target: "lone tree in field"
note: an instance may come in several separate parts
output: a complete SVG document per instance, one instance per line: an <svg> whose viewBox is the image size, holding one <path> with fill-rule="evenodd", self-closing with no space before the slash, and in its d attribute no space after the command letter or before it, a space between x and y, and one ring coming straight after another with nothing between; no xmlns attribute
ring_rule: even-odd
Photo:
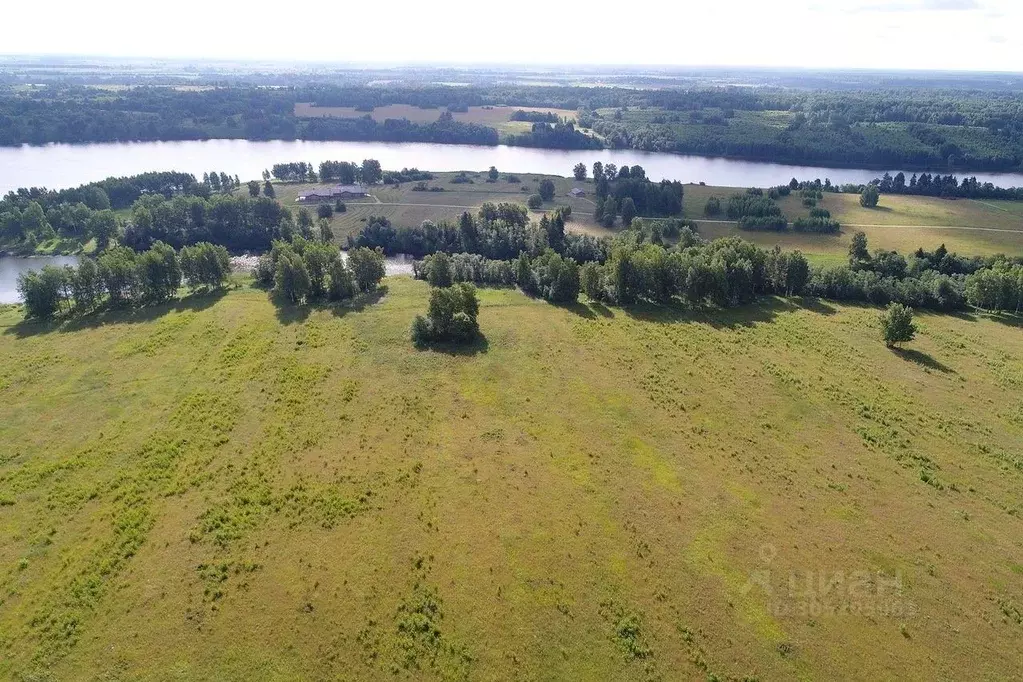
<svg viewBox="0 0 1023 682"><path fill-rule="evenodd" d="M855 270L859 268L870 261L870 256L867 243L867 238L864 232L860 231L855 233L849 247L849 267Z"/></svg>
<svg viewBox="0 0 1023 682"><path fill-rule="evenodd" d="M496 181L499 177L499 172L495 166L491 166L488 171L488 178L492 181Z"/></svg>
<svg viewBox="0 0 1023 682"><path fill-rule="evenodd" d="M573 171L574 178L578 181L582 181L586 179L587 175L587 170L586 165L580 162L574 166Z"/></svg>
<svg viewBox="0 0 1023 682"><path fill-rule="evenodd" d="M868 184L864 189L860 197L860 205L867 208L874 208L878 205L879 197L879 191L877 186L873 184Z"/></svg>
<svg viewBox="0 0 1023 682"><path fill-rule="evenodd" d="M544 201L548 201L552 200L555 194L555 185L550 179L546 178L539 183L538 192Z"/></svg>
<svg viewBox="0 0 1023 682"><path fill-rule="evenodd" d="M912 340L917 330L913 320L913 309L899 303L891 303L886 310L879 315L882 328L883 338L887 347L891 348Z"/></svg>

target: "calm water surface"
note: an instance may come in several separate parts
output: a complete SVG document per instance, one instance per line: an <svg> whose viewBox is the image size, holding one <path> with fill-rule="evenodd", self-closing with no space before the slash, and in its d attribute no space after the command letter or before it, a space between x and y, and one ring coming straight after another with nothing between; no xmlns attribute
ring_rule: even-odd
<svg viewBox="0 0 1023 682"><path fill-rule="evenodd" d="M26 258L22 257L0 256L0 303L17 303L20 299L17 290L17 279L20 274L27 271L40 269L46 265L62 266L67 265L76 265L78 261L78 256L47 256Z"/></svg>
<svg viewBox="0 0 1023 682"><path fill-rule="evenodd" d="M503 172L571 175L572 167L580 161L591 167L594 161L643 166L650 178L740 187L777 185L794 177L801 179L830 178L834 183L865 182L882 175L884 171L787 165L625 150L571 151L502 146L490 147L420 143L213 140L205 141L113 143L76 145L56 144L41 146L0 147L0 194L22 187L66 188L112 176L121 176L156 170L176 170L200 175L213 169L238 176L244 181L255 178L275 163L304 160L315 165L324 160L349 160L378 159L386 170L410 167L438 171L483 171L493 165ZM1023 174L976 173L978 179L1004 186L1023 186Z"/></svg>

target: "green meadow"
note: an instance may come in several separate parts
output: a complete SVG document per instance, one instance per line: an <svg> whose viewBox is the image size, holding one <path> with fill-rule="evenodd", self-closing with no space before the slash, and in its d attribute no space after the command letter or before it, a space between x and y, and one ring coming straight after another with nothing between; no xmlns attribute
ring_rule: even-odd
<svg viewBox="0 0 1023 682"><path fill-rule="evenodd" d="M511 289L482 289L479 320L485 338L460 352L416 351L408 340L409 324L428 302L426 283L390 276L377 293L346 307L280 307L243 279L221 296L189 297L164 306L49 325L24 322L17 306L0 310L0 678L17 680L676 679L1012 679L1023 666L1023 535L1020 488L1023 478L1023 336L1016 318L918 314L918 338L899 352L881 343L875 308L771 297L745 309L692 311L657 307L552 306Z"/></svg>

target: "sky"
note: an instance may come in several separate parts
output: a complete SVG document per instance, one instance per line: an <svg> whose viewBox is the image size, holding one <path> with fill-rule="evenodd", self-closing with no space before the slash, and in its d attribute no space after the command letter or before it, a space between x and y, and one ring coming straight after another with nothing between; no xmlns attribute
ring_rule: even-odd
<svg viewBox="0 0 1023 682"><path fill-rule="evenodd" d="M251 0L241 3L182 0L153 4L136 0L48 0L43 15L36 3L12 0L5 9L2 54L77 55L276 61L478 64L597 64L915 69L1023 72L1023 0L666 0L623 2L518 2L391 0L380 3L314 0L291 3Z"/></svg>

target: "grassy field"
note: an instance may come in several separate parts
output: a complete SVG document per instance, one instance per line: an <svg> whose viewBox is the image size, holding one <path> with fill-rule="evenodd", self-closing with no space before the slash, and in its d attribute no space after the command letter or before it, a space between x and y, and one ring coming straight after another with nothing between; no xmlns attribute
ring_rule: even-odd
<svg viewBox="0 0 1023 682"><path fill-rule="evenodd" d="M353 107L327 107L315 106L310 103L295 103L294 116L301 118L360 118L368 114L379 123L387 119L399 119L404 118L415 123L428 123L437 121L441 113L447 110L442 108L427 109L405 104L395 104L377 107L371 112L358 111ZM496 128L503 135L526 132L531 129L531 123L511 120L512 113L519 110L553 113L563 118L575 119L578 113L574 110L557 109L545 107L489 106L470 106L467 112L452 112L453 118L458 121L475 123Z"/></svg>
<svg viewBox="0 0 1023 682"><path fill-rule="evenodd" d="M800 249L818 261L845 261L851 236L858 231L866 232L871 249L894 249L907 254L921 247L931 250L944 243L948 249L969 255L1023 254L1023 202L958 200L951 201L934 198L884 195L878 209L861 208L856 195L826 194L822 206L844 225L841 234L833 235L745 232L723 218L716 222L706 220L702 210L709 196L727 197L744 189L693 185L685 185L684 216L699 222L699 234L709 239L737 235L766 247L777 244L787 249ZM348 211L332 218L332 228L341 243L359 230L371 215L384 215L396 225L416 225L425 220L453 220L465 210L474 210L485 201L524 203L543 177L550 177L556 184L556 197L544 210L567 204L574 210L569 229L596 235L613 234L593 221L593 184L555 176L520 174L521 183L508 183L504 174L497 183L485 183L485 173L469 173L475 184L451 184L454 173L440 173L428 184L445 188L444 192L412 192L413 182L397 187L373 187L373 199L347 203ZM296 197L316 184L276 184L277 196L287 206L295 206ZM783 212L791 219L810 214L795 195L780 200ZM574 187L582 187L588 194L578 199L567 194ZM542 211L533 211L537 219Z"/></svg>
<svg viewBox="0 0 1023 682"><path fill-rule="evenodd" d="M23 323L13 306L0 312L0 630L0 677L7 679L259 680L398 679L889 679L1012 679L1023 666L1023 525L1019 492L1023 476L1023 341L1018 324L971 316L920 315L919 339L899 354L883 347L872 308L769 299L758 306L724 312L688 313L658 308L555 307L512 290L482 290L480 322L487 339L466 352L415 351L406 338L412 317L427 306L427 286L405 278L387 278L381 295L350 309L275 308L264 292L242 285L221 297L186 299L168 307L104 316L58 328Z"/></svg>
<svg viewBox="0 0 1023 682"><path fill-rule="evenodd" d="M1023 202L962 200L945 200L939 198L883 195L879 207L870 209L859 206L859 195L826 193L822 204L844 227L839 235L804 235L791 232L782 234L745 232L730 224L704 222L703 209L709 196L718 196L726 204L727 197L745 189L694 185L686 185L684 207L685 216L700 222L700 233L707 238L737 235L762 245L780 244L784 248L799 248L807 252L827 256L845 256L852 236L857 230L866 233L871 248L893 249L907 254L921 247L932 249L943 243L951 250L967 254L1023 254ZM808 216L809 210L801 205L801 199L795 193L778 201L788 219Z"/></svg>
<svg viewBox="0 0 1023 682"><path fill-rule="evenodd" d="M385 216L396 226L418 225L425 220L455 220L466 210L474 212L485 202L512 202L525 205L528 197L536 192L541 179L548 176L556 185L555 198L539 210L531 211L532 218L538 220L544 211L549 211L559 206L571 206L573 211L569 229L598 235L611 233L596 224L593 218L592 185L567 178L534 174L518 174L519 182L510 183L504 173L496 183L486 183L486 173L467 173L474 183L452 184L455 173L435 173L436 178L427 185L445 188L443 192L413 191L414 183L405 183L399 186L377 186L370 189L372 198L346 201L347 212L332 217L331 226L337 240L344 244L348 235L358 233L370 216ZM296 198L313 187L330 187L305 183L276 183L275 187L276 197L287 207L297 207ZM587 193L587 197L573 198L567 194L574 187L582 187ZM315 212L315 205L309 205L310 210Z"/></svg>

